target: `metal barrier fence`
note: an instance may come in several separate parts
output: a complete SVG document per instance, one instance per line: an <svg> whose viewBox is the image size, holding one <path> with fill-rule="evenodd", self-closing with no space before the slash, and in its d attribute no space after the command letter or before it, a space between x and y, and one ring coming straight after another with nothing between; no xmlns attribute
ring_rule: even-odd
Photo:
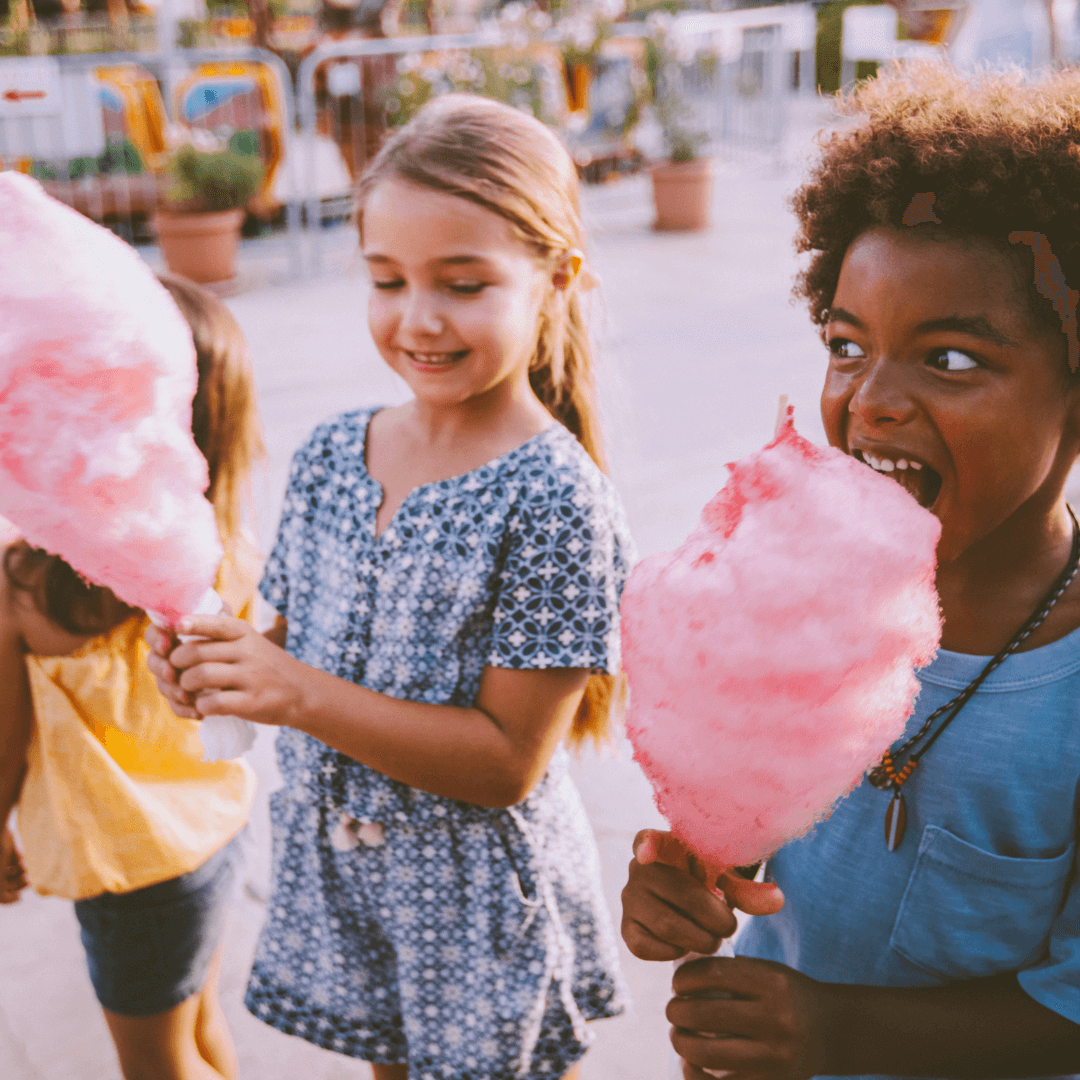
<svg viewBox="0 0 1080 1080"><path fill-rule="evenodd" d="M0 169L17 169L35 176L53 196L107 225L129 242L151 240L150 220L157 206L161 182L158 167L166 150L165 130L176 109L177 92L201 72L217 72L216 79L231 84L224 94L208 89L199 100L200 113L194 123L228 139L243 135L253 151L266 152L260 140L273 139L272 167L266 179L280 189L295 191L295 156L290 152L297 123L292 78L281 59L267 50L248 47L146 53L96 53L0 58ZM290 273L300 274L299 232L295 227L288 234ZM258 75L279 116L266 117L261 98L251 97ZM275 196L267 191L268 208Z"/></svg>
<svg viewBox="0 0 1080 1080"><path fill-rule="evenodd" d="M565 86L562 55L544 40L520 41L495 30L468 35L339 41L322 44L303 60L297 75L299 177L305 194L302 219L299 206L293 206L296 228L307 232L305 271L317 272L323 264L322 225L349 217L351 203L320 195L320 160L336 150L351 179L357 179L388 131L430 95L452 90L491 92L493 80L502 79L501 96L560 123L561 134L581 166L598 157L625 155L629 143L620 128L640 101L634 82L644 77L644 42L651 30L641 23L616 26L601 52L592 79L588 116L573 112L572 86ZM703 133L703 151L732 157L747 151L776 157L783 151L794 94L814 90L813 57L816 21L811 3L676 17L674 30L687 49L672 76L690 111L688 123Z"/></svg>
<svg viewBox="0 0 1080 1080"><path fill-rule="evenodd" d="M815 92L814 69L816 14L810 3L715 13L694 13L677 20L677 32L690 44L690 55L671 76L687 101L691 115L688 124L705 133L704 150L728 159L746 151L778 158L782 154L790 122L794 94Z"/></svg>
<svg viewBox="0 0 1080 1080"><path fill-rule="evenodd" d="M321 44L301 62L294 84L280 58L266 50L248 47L8 58L0 58L0 168L18 168L36 175L54 195L109 226L130 242L151 239L148 223L158 199L157 163L164 148L147 131L161 129L166 117L140 115L153 110L230 135L251 127L254 107L236 87L211 86L198 101L200 117L173 115L190 99L179 93L197 73L209 71L226 80L237 65L254 64L272 73L281 114L272 133L274 147L260 146L274 164L265 204L284 214L288 273L297 278L324 266L325 228L352 220L352 186L388 131L430 97L452 89L488 93L528 108L557 126L580 166L641 157L633 142L649 155L660 153L655 122L651 147L644 126L633 141L625 137L642 101L647 25L629 24L616 27L592 66L588 105L556 43L537 33L526 40L498 26L471 34L334 41ZM730 158L745 153L779 155L786 137L794 94L813 87L814 11L809 3L676 17L669 29L681 44L677 63L661 75L685 99L689 124L703 135L703 151ZM126 120L113 122L109 101Z"/></svg>

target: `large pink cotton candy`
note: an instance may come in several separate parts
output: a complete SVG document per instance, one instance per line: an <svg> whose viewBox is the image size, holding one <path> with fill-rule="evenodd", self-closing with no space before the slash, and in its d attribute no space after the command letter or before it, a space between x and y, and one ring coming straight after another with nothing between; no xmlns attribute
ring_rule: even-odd
<svg viewBox="0 0 1080 1080"><path fill-rule="evenodd" d="M47 195L35 181L10 171L0 174L0 513L11 519L30 543L60 555L89 580L109 587L126 602L174 618L192 609L213 581L222 552L212 508L203 495L208 483L206 464L191 438L191 403L198 379L190 327L137 252L112 234Z"/></svg>
<svg viewBox="0 0 1080 1080"><path fill-rule="evenodd" d="M939 643L940 621L933 574L940 523L896 483L836 449L816 447L797 435L789 421L773 444L731 466L729 483L704 509L700 523L679 549L643 560L630 577L622 602L622 641L630 691L628 730L637 759L654 787L657 805L680 838L713 866L753 865L816 824L901 735L918 690L914 669L929 662Z"/></svg>

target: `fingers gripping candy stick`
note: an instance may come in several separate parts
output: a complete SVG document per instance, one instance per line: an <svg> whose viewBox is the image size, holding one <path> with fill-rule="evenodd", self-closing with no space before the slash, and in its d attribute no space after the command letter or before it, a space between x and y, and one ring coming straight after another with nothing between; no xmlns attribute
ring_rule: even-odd
<svg viewBox="0 0 1080 1080"><path fill-rule="evenodd" d="M257 730L253 723L234 716L224 715L211 715L203 718L200 723L199 733L204 752L203 761L227 760L239 757L253 746L256 738ZM203 615L220 614L224 609L224 603L214 589L208 589L190 614ZM149 611L148 615L153 623L160 628L169 629L168 621L157 612ZM196 635L176 635L182 643L198 640Z"/></svg>
<svg viewBox="0 0 1080 1080"><path fill-rule="evenodd" d="M930 661L940 638L940 621L933 581L939 522L896 483L837 450L813 446L794 432L789 411L774 442L732 466L728 485L706 506L699 524L679 549L647 558L632 573L622 600L623 654L631 691L627 727L637 759L654 787L657 804L679 837L713 868L754 864L813 827L901 734L919 688L913 670Z"/></svg>
<svg viewBox="0 0 1080 1080"><path fill-rule="evenodd" d="M29 543L60 555L91 582L107 586L130 605L162 612L170 623L191 610L213 581L222 553L212 508L203 495L208 483L206 464L191 438L191 403L198 379L190 330L169 296L137 253L117 237L45 194L38 183L15 172L0 173L0 513L11 519Z"/></svg>

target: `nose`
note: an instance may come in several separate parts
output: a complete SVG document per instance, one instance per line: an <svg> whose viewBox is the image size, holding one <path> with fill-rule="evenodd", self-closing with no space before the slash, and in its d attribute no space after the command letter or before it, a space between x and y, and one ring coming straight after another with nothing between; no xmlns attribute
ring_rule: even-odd
<svg viewBox="0 0 1080 1080"><path fill-rule="evenodd" d="M400 324L400 331L423 336L436 336L444 330L444 320L439 310L438 299L430 290L415 288L408 291Z"/></svg>
<svg viewBox="0 0 1080 1080"><path fill-rule="evenodd" d="M884 426L902 423L912 415L914 405L906 387L903 366L881 356L867 365L849 400L848 407L850 414L868 426Z"/></svg>

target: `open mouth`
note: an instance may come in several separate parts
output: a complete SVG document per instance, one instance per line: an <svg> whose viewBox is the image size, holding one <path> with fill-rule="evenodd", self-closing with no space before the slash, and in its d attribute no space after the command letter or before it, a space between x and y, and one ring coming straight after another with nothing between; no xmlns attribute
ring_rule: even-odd
<svg viewBox="0 0 1080 1080"><path fill-rule="evenodd" d="M415 366L425 370L436 371L445 369L454 365L464 358L468 353L468 349L451 352L420 352L406 351L406 354Z"/></svg>
<svg viewBox="0 0 1080 1080"><path fill-rule="evenodd" d="M876 471L896 481L925 509L931 509L936 501L942 487L942 478L937 472L925 463L910 458L889 456L853 448L852 456Z"/></svg>

